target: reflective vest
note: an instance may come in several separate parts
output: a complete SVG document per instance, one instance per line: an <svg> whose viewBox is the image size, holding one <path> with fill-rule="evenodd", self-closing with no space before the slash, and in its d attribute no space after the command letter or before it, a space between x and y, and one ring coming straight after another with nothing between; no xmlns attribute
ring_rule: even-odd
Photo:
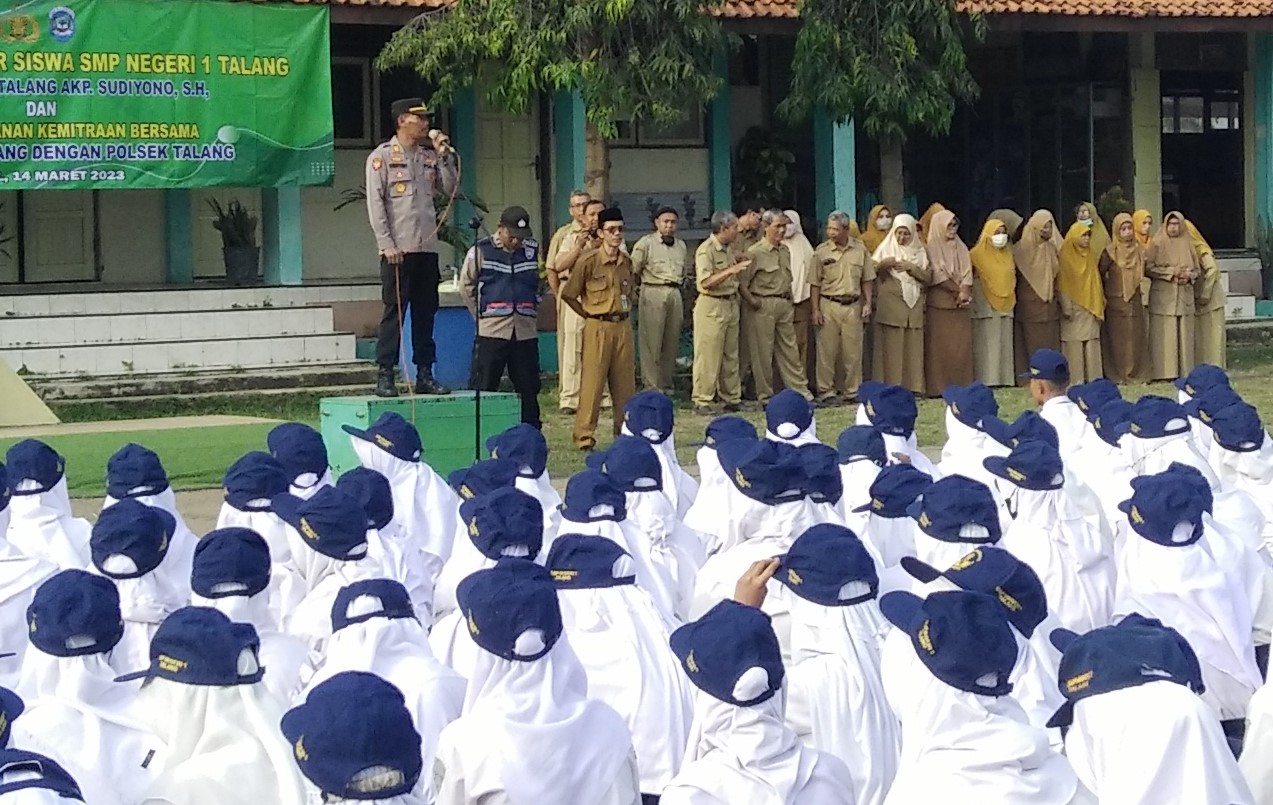
<svg viewBox="0 0 1273 805"><path fill-rule="evenodd" d="M507 316L515 314L530 316L537 316L539 297L538 256L540 250L536 241L527 239L514 251L510 252L497 245L488 237L479 241L475 247L478 261L478 275L477 294L479 315L483 317Z"/></svg>

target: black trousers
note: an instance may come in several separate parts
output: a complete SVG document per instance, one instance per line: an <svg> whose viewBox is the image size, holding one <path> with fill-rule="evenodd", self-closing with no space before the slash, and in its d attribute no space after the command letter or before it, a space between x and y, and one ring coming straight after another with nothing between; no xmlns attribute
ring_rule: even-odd
<svg viewBox="0 0 1273 805"><path fill-rule="evenodd" d="M410 310L413 359L416 366L431 371L436 358L436 350L433 334L434 320L439 304L439 285L440 279L438 254L429 252L405 253L402 264L394 267L382 256L380 264L384 310L379 328L376 361L383 370L392 371L397 364L400 351L400 323L404 322L406 312Z"/></svg>
<svg viewBox="0 0 1273 805"><path fill-rule="evenodd" d="M485 391L498 391L500 381L506 370L513 386L521 401L521 421L537 428L541 427L540 411L538 397L541 386L537 338L526 340L507 340L484 337L476 338L472 375L473 388Z"/></svg>

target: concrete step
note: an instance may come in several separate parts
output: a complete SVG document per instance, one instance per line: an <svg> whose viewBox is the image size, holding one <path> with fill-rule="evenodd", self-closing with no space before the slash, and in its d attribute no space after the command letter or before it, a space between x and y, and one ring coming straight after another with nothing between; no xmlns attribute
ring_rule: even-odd
<svg viewBox="0 0 1273 805"><path fill-rule="evenodd" d="M1260 297L1263 291L1262 281L1260 272L1261 266L1257 252L1246 250L1236 250L1232 251L1221 251L1216 254L1217 263L1222 273L1221 282L1226 294Z"/></svg>
<svg viewBox="0 0 1273 805"><path fill-rule="evenodd" d="M1256 298L1251 295L1240 295L1230 294L1226 299L1225 315L1227 319L1235 319L1250 318L1255 316L1255 306Z"/></svg>
<svg viewBox="0 0 1273 805"><path fill-rule="evenodd" d="M281 366L269 369L121 375L104 377L76 378L39 376L26 378L28 382L44 400L51 402L96 402L126 400L163 400L178 396L182 398L256 394L287 394L299 392L332 392L331 396L341 396L346 392L364 394L374 385L377 371L373 362L346 362L306 366Z"/></svg>
<svg viewBox="0 0 1273 805"><path fill-rule="evenodd" d="M378 300L381 296L379 284L344 284L229 288L212 286L205 287L117 290L106 287L85 291L76 286L66 292L39 292L29 286L23 286L20 293L0 294L0 317L139 314L144 313L200 311L247 308L284 308L345 302Z"/></svg>
<svg viewBox="0 0 1273 805"><path fill-rule="evenodd" d="M22 349L31 347L92 344L183 341L293 335L313 335L330 334L333 329L333 311L329 306L282 308L250 308L192 311L166 311L131 314L97 314L15 317L0 318L0 349Z"/></svg>

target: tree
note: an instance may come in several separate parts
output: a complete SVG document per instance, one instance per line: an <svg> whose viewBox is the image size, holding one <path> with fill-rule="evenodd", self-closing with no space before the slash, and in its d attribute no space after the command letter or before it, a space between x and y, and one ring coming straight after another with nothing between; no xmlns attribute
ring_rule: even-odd
<svg viewBox="0 0 1273 805"><path fill-rule="evenodd" d="M458 0L449 9L425 14L395 33L378 59L378 67L410 66L437 87L431 102L444 105L469 86L480 86L494 104L521 113L540 92L577 89L583 99L587 120L586 188L597 197L608 197L608 140L617 135L616 121L647 121L662 126L684 121L687 111L712 99L720 87L713 61L730 40L710 10L723 0Z"/></svg>
<svg viewBox="0 0 1273 805"><path fill-rule="evenodd" d="M806 119L819 108L838 124L853 120L880 145L882 201L897 210L905 195L902 148L906 133L918 128L936 136L948 133L956 102L974 99L980 90L968 70L960 18L951 0L803 0L800 7L801 27L796 44L790 92L779 110L791 119ZM971 35L979 42L984 36L985 22L979 14L967 17Z"/></svg>

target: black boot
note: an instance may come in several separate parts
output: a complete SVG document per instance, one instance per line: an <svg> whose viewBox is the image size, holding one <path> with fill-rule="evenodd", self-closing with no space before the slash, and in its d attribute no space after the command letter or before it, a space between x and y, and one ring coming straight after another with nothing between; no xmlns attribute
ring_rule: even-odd
<svg viewBox="0 0 1273 805"><path fill-rule="evenodd" d="M431 369L425 368L418 368L414 390L415 394L430 395L447 395L451 393L451 389L444 386L437 382L433 376Z"/></svg>
<svg viewBox="0 0 1273 805"><path fill-rule="evenodd" d="M384 398L392 398L398 396L395 374L392 369L384 369L382 368L378 374L375 392L376 396Z"/></svg>

